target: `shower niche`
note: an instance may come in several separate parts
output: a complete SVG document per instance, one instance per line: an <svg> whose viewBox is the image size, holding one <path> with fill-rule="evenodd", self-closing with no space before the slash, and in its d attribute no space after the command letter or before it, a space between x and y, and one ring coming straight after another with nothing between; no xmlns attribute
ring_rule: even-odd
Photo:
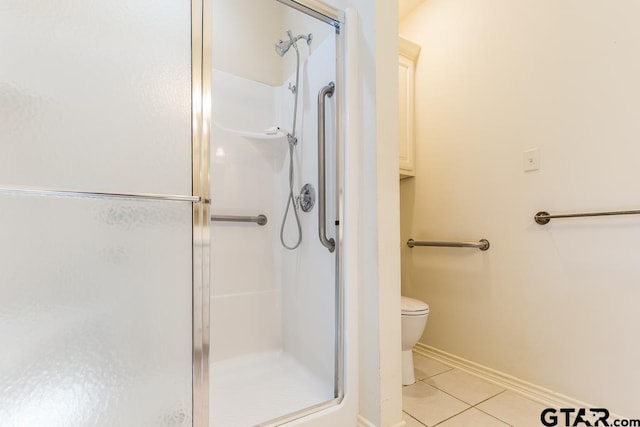
<svg viewBox="0 0 640 427"><path fill-rule="evenodd" d="M339 250L331 252L318 239L319 222L318 203L307 213L300 208L301 190L307 182L319 190L319 160L318 93L326 85L338 79L339 21L315 17L301 11L300 2L282 1L219 0L214 3L212 63L211 214L242 217L263 214L269 219L265 226L239 222L211 222L211 303L210 412L211 426L276 425L339 401L342 395L342 358L339 271ZM340 85L337 81L336 96L325 99L324 204L326 234L338 242L339 200L339 132L337 119Z"/></svg>

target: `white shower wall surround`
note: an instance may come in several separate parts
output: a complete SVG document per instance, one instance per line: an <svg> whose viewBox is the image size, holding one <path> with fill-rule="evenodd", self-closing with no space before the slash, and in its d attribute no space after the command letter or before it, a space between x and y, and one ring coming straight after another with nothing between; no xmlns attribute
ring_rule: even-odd
<svg viewBox="0 0 640 427"><path fill-rule="evenodd" d="M301 212L302 243L298 250L288 252L280 247L276 252L281 257L279 266L282 288L282 316L283 350L298 360L303 361L309 369L321 378L333 379L335 342L335 329L334 316L329 314L335 312L335 266L332 260L336 253L330 253L318 240L318 205L309 213ZM311 183L318 191L318 155L317 98L319 90L330 82L335 82L335 58L335 37L333 33L324 40L313 40L317 44L311 55L304 64L301 71L301 85L299 119L297 132L299 141L295 151L296 180L294 188L299 190L305 183ZM327 103L326 126L327 138L326 150L327 171L326 178L327 200L327 228L332 238L333 222L337 217L336 206L335 157L335 103L328 99ZM277 200L285 201L287 172L283 167L278 178ZM284 99L284 106L292 107L289 93ZM292 220L289 229L294 236L294 225ZM285 116L290 121L291 114L287 112Z"/></svg>
<svg viewBox="0 0 640 427"><path fill-rule="evenodd" d="M213 213L236 215L266 214L269 222L263 228L254 224L216 223L212 224L211 363L216 363L272 351L282 351L305 365L307 369L322 378L333 379L335 339L333 317L334 308L335 270L317 267L331 264L332 255L320 244L318 239L317 206L309 213L300 213L303 239L300 247L291 252L280 245L279 233L286 202L288 186L287 138L268 139L250 138L228 131L233 130L258 133L276 125L290 131L293 109L293 95L287 85L295 79L294 73L277 88L218 70L213 71L213 111L211 188ZM296 192L308 181L317 188L317 94L321 87L335 80L335 53L335 36L331 35L324 40L318 40L312 55L307 57L308 47L301 46L300 94L297 132L298 142L294 154ZM327 132L330 136L327 155L328 166L334 169L333 132L335 128L333 102L328 102ZM327 211L330 222L336 215L334 174L330 172L327 176ZM284 238L291 242L295 237L295 220L290 212ZM333 392L333 384L326 384L329 395Z"/></svg>
<svg viewBox="0 0 640 427"><path fill-rule="evenodd" d="M211 363L257 352L272 350L281 347L280 316L278 311L280 287L276 280L275 261L271 242L277 231L277 223L274 219L275 208L274 199L277 170L282 167L286 146L285 140L253 140L224 130L216 124L228 129L258 132L274 125L276 121L275 106L275 93L278 89L217 70L213 72L213 110L211 183L212 211L219 214L248 215L265 214L269 221L263 228L253 224L225 223L212 223L211 269L212 273L211 302L211 330L212 336Z"/></svg>

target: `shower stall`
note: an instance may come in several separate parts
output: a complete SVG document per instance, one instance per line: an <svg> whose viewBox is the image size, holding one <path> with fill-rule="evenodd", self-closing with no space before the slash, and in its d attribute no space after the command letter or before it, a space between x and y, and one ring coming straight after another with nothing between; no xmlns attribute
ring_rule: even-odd
<svg viewBox="0 0 640 427"><path fill-rule="evenodd" d="M189 0L185 1L115 0L104 3L69 0L61 2L7 1L0 9L0 186L0 424L20 426L203 426L301 425L309 420L344 412L349 380L344 377L353 354L347 352L345 318L351 326L345 282L345 134L345 14L316 0Z"/></svg>
<svg viewBox="0 0 640 427"><path fill-rule="evenodd" d="M217 0L214 4L212 49L211 288L210 414L213 426L277 425L339 403L343 396L343 298L341 272L341 191L342 125L338 119L343 109L342 48L343 14L326 6L321 12L294 1ZM262 225L253 222L262 217Z"/></svg>

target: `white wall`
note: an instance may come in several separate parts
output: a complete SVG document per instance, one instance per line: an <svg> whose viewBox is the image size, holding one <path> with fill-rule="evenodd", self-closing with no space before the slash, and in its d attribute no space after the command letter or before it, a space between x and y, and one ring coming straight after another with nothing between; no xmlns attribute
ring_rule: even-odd
<svg viewBox="0 0 640 427"><path fill-rule="evenodd" d="M335 332L335 253L330 253L320 242L318 236L318 200L310 212L299 211L303 239L296 250L288 250L283 247L278 236L273 236L274 250L279 259L280 283L282 287L283 337L283 349L328 383L332 383L334 378ZM317 95L321 88L331 81L335 82L335 56L335 36L318 41L319 45L311 55L301 66L298 121L296 133L298 142L294 150L294 196L298 196L300 190L305 183L311 183L318 195L318 158ZM336 237L334 222L337 218L336 203L335 174L329 171L336 170L334 145L335 141L335 97L326 98L326 171L326 219L327 234L331 239ZM277 175L275 215L273 219L279 234L289 190L289 157ZM285 83L280 91L284 113L280 122L290 130L294 98ZM290 247L297 241L298 233L293 209L290 207L285 228L285 240ZM295 82L295 71L288 81ZM301 52L309 49L302 45ZM332 384L328 389L333 392Z"/></svg>
<svg viewBox="0 0 640 427"><path fill-rule="evenodd" d="M277 279L276 258L272 246L280 228L275 210L281 206L276 197L276 175L283 167L286 150L286 140L249 139L226 129L259 132L276 124L276 88L216 70L213 77L213 99L212 154L211 177L212 213L226 215L250 215L265 214L268 219L267 225L261 227L251 224L212 222L211 263L212 284L211 289L211 361L215 362L258 352L280 349L282 344L281 319L281 285Z"/></svg>
<svg viewBox="0 0 640 427"><path fill-rule="evenodd" d="M300 40L298 45L303 58L307 52L314 53L316 49L323 45L324 41L329 37L333 38L335 31L333 27L315 18L305 15L298 11L290 7L284 6L277 3L281 8L282 21L281 32L277 39L287 39L286 30L290 30L294 36L312 34L312 43L308 46L304 40ZM290 76L295 70L296 64L295 55L289 54L280 60L283 62L281 82Z"/></svg>
<svg viewBox="0 0 640 427"><path fill-rule="evenodd" d="M281 85L283 73L282 62L279 56L275 53L274 46L278 40L284 37L283 9L286 7L274 1L254 0L213 0L213 27L214 31L212 43L213 49L212 60L215 68L252 80L276 86Z"/></svg>
<svg viewBox="0 0 640 427"><path fill-rule="evenodd" d="M396 2L378 1L376 13L376 101L376 143L377 221L374 230L367 230L377 242L379 301L380 368L381 376L381 416L379 425L384 426L401 425L402 407L401 384L400 288L399 284L400 268L399 238L400 226L398 178L398 102L398 86L394 83L398 81L397 6ZM365 180L364 185L369 186L371 181Z"/></svg>
<svg viewBox="0 0 640 427"><path fill-rule="evenodd" d="M540 1L532 2L452 0L429 0L401 23L401 34L422 45L417 72L416 120L417 152L416 178L401 181L402 239L490 239L492 248L486 254L470 250L425 248L403 249L403 293L429 302L432 312L421 342L581 400L630 416L637 412L640 372L635 365L640 358L639 262L640 219L616 218L557 220L546 226L535 225L532 218L539 209L555 212L638 208L636 182L640 181L638 100L640 96L640 26L636 25L640 7L636 1ZM523 173L522 151L539 146L542 164L539 171Z"/></svg>
<svg viewBox="0 0 640 427"><path fill-rule="evenodd" d="M331 27L311 17L306 16L295 10L276 1L254 0L213 0L213 19L214 36L212 41L214 67L241 77L278 87L296 69L295 55L288 53L283 59L275 53L275 46L279 39L287 40L286 30L291 30L293 35L313 33L313 40L309 49L312 53L333 31ZM303 39L300 43L301 52L308 50Z"/></svg>
<svg viewBox="0 0 640 427"><path fill-rule="evenodd" d="M360 241L359 333L360 355L359 364L360 410L361 422L377 426L392 426L401 423L402 396L401 392L399 254L399 222L397 120L397 33L397 3L379 0L375 2L353 2L360 15L361 35L358 54L360 79L361 131L360 155L362 171L359 184L360 193L350 197L360 197L359 225Z"/></svg>
<svg viewBox="0 0 640 427"><path fill-rule="evenodd" d="M258 135L265 129L276 126L291 132L294 96L287 86L295 84L295 50L291 49L284 58L277 55L272 46L290 28L294 34L315 34L311 46L299 41L301 67L297 124L298 143L294 150L295 170L294 197L305 182L312 182L317 189L317 167L316 95L319 87L335 79L335 44L333 28L276 2L246 0L233 2L217 0L214 12L214 45L212 169L212 211L217 214L248 215L266 214L269 223L263 227L247 224L212 222L212 362L271 350L285 350L329 382L333 380L334 290L333 256L320 246L317 237L317 208L307 214L299 213L303 227L303 242L295 251L284 250L280 242L280 229L288 195L289 156L287 138L248 138L237 133L248 132ZM284 240L290 245L294 245L298 235L293 210L289 209ZM329 179L328 210L334 209L335 190ZM336 127L329 119L327 128ZM281 74L289 70L286 80ZM329 161L328 168L336 167ZM239 24L240 20L251 24Z"/></svg>

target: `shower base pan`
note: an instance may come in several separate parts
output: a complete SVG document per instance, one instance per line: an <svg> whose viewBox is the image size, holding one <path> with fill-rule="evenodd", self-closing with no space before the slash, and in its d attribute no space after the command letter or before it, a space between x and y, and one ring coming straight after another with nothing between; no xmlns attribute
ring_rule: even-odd
<svg viewBox="0 0 640 427"><path fill-rule="evenodd" d="M210 379L211 388L210 393L210 427L224 427L253 426L303 409L333 399L333 384L322 380L286 353L279 351L273 351L227 360L211 364Z"/></svg>

